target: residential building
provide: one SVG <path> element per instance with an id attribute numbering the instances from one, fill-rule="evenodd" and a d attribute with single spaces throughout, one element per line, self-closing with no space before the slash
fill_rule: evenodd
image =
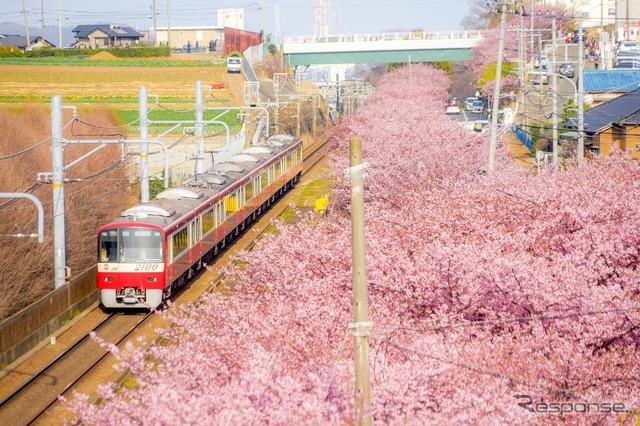
<path id="1" fill-rule="evenodd" d="M 36 36 L 30 37 L 30 42 L 28 47 L 27 44 L 27 40 L 26 36 L 12 35 L 0 35 L 0 46 L 10 46 L 17 47 L 22 50 L 35 50 L 45 48 L 55 48 L 56 46 L 50 42 L 40 36 Z"/>
<path id="2" fill-rule="evenodd" d="M 211 47 L 216 46 L 222 46 L 224 39 L 224 27 L 204 26 L 171 26 L 170 47 L 178 49 L 189 44 L 194 51 L 197 42 L 200 49 L 212 50 Z M 157 27 L 156 41 L 157 45 L 169 45 L 169 40 L 168 27 Z"/>
<path id="3" fill-rule="evenodd" d="M 630 150 L 633 158 L 640 158 L 640 87 L 636 89 L 589 109 L 584 112 L 584 137 L 585 147 L 595 154 L 604 155 L 609 155 L 615 148 L 623 150 Z M 565 126 L 573 130 L 578 130 L 577 119 L 574 118 L 566 121 Z"/>
<path id="4" fill-rule="evenodd" d="M 132 28 L 115 24 L 97 24 L 93 25 L 78 25 L 72 31 L 76 40 L 72 47 L 89 47 L 93 48 L 116 47 L 123 47 L 134 46 L 138 44 L 143 35 Z"/>

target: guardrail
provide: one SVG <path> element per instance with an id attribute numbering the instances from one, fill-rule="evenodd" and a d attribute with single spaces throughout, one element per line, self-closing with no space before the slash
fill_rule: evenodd
<path id="1" fill-rule="evenodd" d="M 425 31 L 403 32 L 362 34 L 344 35 L 316 36 L 288 36 L 284 38 L 284 44 L 309 43 L 333 43 L 366 42 L 391 41 L 416 40 L 435 40 L 458 39 L 482 39 L 482 31 L 472 31 L 427 32 Z"/>

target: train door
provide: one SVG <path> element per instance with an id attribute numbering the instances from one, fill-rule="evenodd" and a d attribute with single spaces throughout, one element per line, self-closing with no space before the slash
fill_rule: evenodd
<path id="1" fill-rule="evenodd" d="M 202 247 L 201 242 L 202 238 L 201 217 L 199 216 L 192 221 L 190 226 L 191 228 L 190 236 L 191 236 L 191 261 L 197 260 L 202 254 Z"/>
<path id="2" fill-rule="evenodd" d="M 268 188 L 270 183 L 269 178 L 269 169 L 268 169 L 261 171 L 260 178 L 260 191 L 262 195 L 261 198 L 263 199 L 260 201 L 266 200 L 270 194 L 267 191 Z"/>
<path id="3" fill-rule="evenodd" d="M 272 197 L 275 191 L 275 166 L 273 165 L 268 169 L 269 175 L 269 180 L 270 188 L 269 195 Z"/>
<path id="4" fill-rule="evenodd" d="M 221 201 L 216 204 L 215 208 L 216 232 L 217 240 L 222 240 L 226 232 L 227 225 L 226 220 L 226 216 L 225 212 L 224 203 Z"/>

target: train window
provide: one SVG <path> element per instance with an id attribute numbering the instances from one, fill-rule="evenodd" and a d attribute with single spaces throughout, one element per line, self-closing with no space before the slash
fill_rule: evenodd
<path id="1" fill-rule="evenodd" d="M 302 147 L 299 147 L 296 151 L 296 156 L 298 161 L 296 162 L 301 162 L 302 160 Z"/>
<path id="2" fill-rule="evenodd" d="M 254 188 L 255 180 L 250 180 L 245 186 L 245 192 L 246 200 L 248 201 L 254 198 Z"/>
<path id="3" fill-rule="evenodd" d="M 269 181 L 269 174 L 268 170 L 263 170 L 265 171 L 261 172 L 260 178 L 261 182 L 261 191 L 265 190 L 265 188 L 267 188 L 270 182 Z"/>
<path id="4" fill-rule="evenodd" d="M 100 250 L 100 262 L 117 262 L 117 258 L 118 250 L 117 251 L 118 232 L 116 228 L 111 230 L 103 231 L 100 234 L 99 244 Z"/>
<path id="5" fill-rule="evenodd" d="M 225 197 L 225 209 L 228 215 L 237 211 L 238 202 L 237 197 L 237 192 L 232 194 Z"/>
<path id="6" fill-rule="evenodd" d="M 130 262 L 153 261 L 159 262 L 163 260 L 163 244 L 161 231 L 145 228 L 121 228 L 119 238 L 119 262 Z"/>
<path id="7" fill-rule="evenodd" d="M 281 161 L 279 161 L 275 163 L 275 176 L 276 178 L 282 175 L 282 165 Z"/>
<path id="8" fill-rule="evenodd" d="M 173 235 L 172 245 L 173 255 L 173 259 L 179 256 L 182 252 L 188 248 L 189 241 L 188 236 L 188 228 L 184 227 Z"/>
<path id="9" fill-rule="evenodd" d="M 202 222 L 203 234 L 205 234 L 209 231 L 213 229 L 215 226 L 215 221 L 214 208 L 212 208 L 202 214 Z"/>
<path id="10" fill-rule="evenodd" d="M 290 153 L 286 158 L 286 168 L 287 170 L 291 169 L 294 163 L 294 153 Z"/>

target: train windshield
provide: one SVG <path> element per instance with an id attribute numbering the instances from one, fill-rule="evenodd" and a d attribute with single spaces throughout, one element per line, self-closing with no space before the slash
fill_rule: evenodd
<path id="1" fill-rule="evenodd" d="M 100 262 L 128 263 L 143 262 L 163 262 L 163 243 L 161 231 L 145 228 L 115 228 L 101 231 L 99 238 Z"/>

